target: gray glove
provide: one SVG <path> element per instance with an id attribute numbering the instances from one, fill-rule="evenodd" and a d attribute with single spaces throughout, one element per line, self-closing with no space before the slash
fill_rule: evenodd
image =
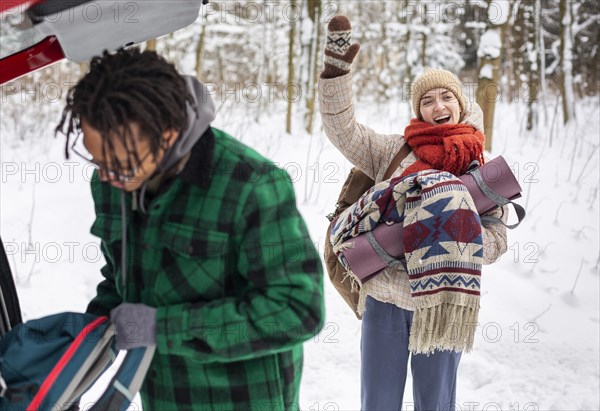
<path id="1" fill-rule="evenodd" d="M 141 347 L 152 346 L 156 345 L 156 308 L 151 307 L 144 304 L 123 303 L 111 311 L 110 318 L 116 329 L 116 348 L 119 350 L 123 349 L 126 350 Z"/>

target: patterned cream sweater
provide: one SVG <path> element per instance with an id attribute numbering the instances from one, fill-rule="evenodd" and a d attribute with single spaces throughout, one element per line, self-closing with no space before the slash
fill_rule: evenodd
<path id="1" fill-rule="evenodd" d="M 368 127 L 357 122 L 354 111 L 351 72 L 343 76 L 331 79 L 319 79 L 319 107 L 325 131 L 328 138 L 352 164 L 360 169 L 377 183 L 382 181 L 384 174 L 393 158 L 405 143 L 402 135 L 398 134 L 387 135 L 378 133 Z M 408 310 L 414 310 L 407 273 L 403 268 L 388 268 L 364 285 L 364 292 L 379 301 L 391 303 Z M 506 252 L 507 246 L 506 228 L 502 225 L 496 224 L 483 228 L 484 264 L 491 264 Z M 483 132 L 483 116 L 479 107 L 474 103 L 469 105 L 463 121 L 472 125 Z M 399 176 L 406 168 L 417 160 L 415 154 L 411 151 L 391 177 Z M 503 216 L 500 208 L 488 213 L 501 218 L 506 222 L 508 215 L 508 210 L 505 206 Z M 360 303 L 359 312 L 364 311 L 364 306 Z"/>

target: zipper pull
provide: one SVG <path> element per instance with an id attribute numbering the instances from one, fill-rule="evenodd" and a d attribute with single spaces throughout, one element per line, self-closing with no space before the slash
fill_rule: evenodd
<path id="1" fill-rule="evenodd" d="M 132 192 L 132 209 L 133 211 L 137 211 L 138 209 L 138 205 L 137 190 Z"/>

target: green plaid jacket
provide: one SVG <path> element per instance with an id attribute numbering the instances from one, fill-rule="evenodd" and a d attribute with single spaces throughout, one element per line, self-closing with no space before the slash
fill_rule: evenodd
<path id="1" fill-rule="evenodd" d="M 105 279 L 98 285 L 97 294 L 88 307 L 88 312 L 105 315 L 123 301 L 143 303 L 157 308 L 157 351 L 141 392 L 144 411 L 195 410 L 299 410 L 298 397 L 303 357 L 302 342 L 314 336 L 322 328 L 324 317 L 322 268 L 320 259 L 296 206 L 293 187 L 287 173 L 222 131 L 212 128 L 197 142 L 183 171 L 149 203 L 146 215 L 131 209 L 131 194 L 126 195 L 127 215 L 127 285 L 123 285 L 121 269 L 121 191 L 103 183 L 94 175 L 91 184 L 97 217 L 90 232 L 100 238 L 106 264 L 101 270 Z M 132 325 L 131 338 L 135 338 L 135 325 Z"/>

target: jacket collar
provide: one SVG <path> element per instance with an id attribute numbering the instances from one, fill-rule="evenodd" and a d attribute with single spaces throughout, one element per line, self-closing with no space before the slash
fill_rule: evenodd
<path id="1" fill-rule="evenodd" d="M 215 137 L 211 127 L 209 127 L 191 150 L 189 158 L 184 168 L 179 176 L 185 183 L 198 186 L 205 189 L 209 187 L 212 173 L 212 167 L 215 145 Z"/>

